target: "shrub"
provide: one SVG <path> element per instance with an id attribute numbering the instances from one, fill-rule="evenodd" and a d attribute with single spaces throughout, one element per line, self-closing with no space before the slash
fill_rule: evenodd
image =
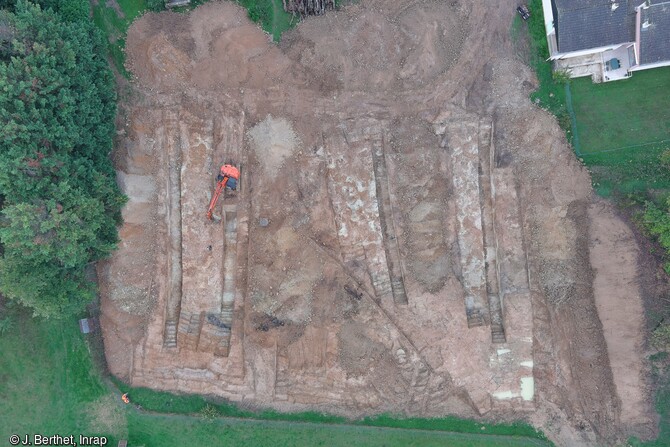
<path id="1" fill-rule="evenodd" d="M 215 419 L 220 415 L 217 409 L 213 406 L 209 404 L 207 404 L 200 410 L 199 414 L 201 418 L 208 422 L 212 422 Z"/>
<path id="2" fill-rule="evenodd" d="M 670 148 L 666 149 L 660 154 L 659 159 L 660 162 L 665 168 L 670 169 Z"/>
<path id="3" fill-rule="evenodd" d="M 165 9 L 165 0 L 147 0 L 147 9 L 158 12 L 161 11 Z"/>
<path id="4" fill-rule="evenodd" d="M 0 335 L 3 335 L 9 332 L 14 327 L 14 323 L 13 319 L 9 316 L 4 316 L 6 317 L 0 318 Z"/>
<path id="5" fill-rule="evenodd" d="M 642 222 L 643 226 L 649 234 L 655 237 L 666 253 L 670 252 L 670 215 L 667 210 L 662 209 L 652 202 L 645 202 L 644 208 L 644 212 L 642 216 Z M 666 273 L 670 274 L 670 262 L 665 262 L 664 267 Z"/>
<path id="6" fill-rule="evenodd" d="M 666 323 L 661 325 L 652 332 L 651 339 L 651 344 L 657 349 L 661 351 L 666 351 L 670 350 L 670 324 Z"/>
<path id="7" fill-rule="evenodd" d="M 554 81 L 555 82 L 559 84 L 567 84 L 571 82 L 571 76 L 569 70 L 565 69 L 559 69 L 553 71 L 552 77 Z"/>

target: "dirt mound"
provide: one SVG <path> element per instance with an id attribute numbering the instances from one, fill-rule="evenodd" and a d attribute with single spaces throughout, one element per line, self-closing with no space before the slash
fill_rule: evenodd
<path id="1" fill-rule="evenodd" d="M 597 235 L 612 228 L 625 237 L 619 222 L 593 210 L 589 176 L 574 157 L 554 119 L 527 101 L 534 76 L 516 57 L 507 32 L 515 10 L 508 2 L 408 1 L 369 0 L 301 23 L 277 46 L 247 19 L 245 10 L 229 2 L 210 2 L 187 14 L 147 14 L 133 25 L 127 39 L 128 65 L 136 77 L 136 97 L 125 105 L 126 127 L 118 156 L 119 182 L 129 196 L 119 252 L 100 266 L 104 337 L 110 371 L 138 386 L 215 395 L 285 410 L 314 409 L 352 416 L 384 412 L 426 416 L 453 414 L 507 418 L 528 416 L 564 445 L 612 443 L 631 433 L 652 433 L 654 429 L 638 345 L 609 334 L 623 315 L 603 302 L 611 272 L 600 263 L 607 253 L 631 252 L 634 242 L 620 245 Z M 223 193 L 212 222 L 204 217 L 221 163 L 234 162 L 242 171 L 238 189 Z M 640 296 L 636 277 L 628 275 L 637 261 L 627 258 L 618 265 L 628 273 L 615 298 Z M 643 324 L 641 317 L 626 322 L 626 339 L 635 339 Z M 635 381 L 620 375 L 626 365 L 636 371 Z"/>
<path id="2" fill-rule="evenodd" d="M 249 130 L 248 133 L 253 148 L 266 174 L 273 177 L 284 170 L 285 166 L 285 161 L 299 145 L 299 141 L 289 122 L 283 119 L 275 119 L 269 115 L 264 120 Z"/>
<path id="3" fill-rule="evenodd" d="M 388 4 L 378 5 L 355 5 L 333 14 L 308 20 L 292 33 L 288 33 L 282 45 L 288 56 L 316 79 L 331 79 L 331 84 L 345 90 L 377 90 L 388 91 L 394 88 L 406 89 L 419 87 L 435 79 L 437 75 L 446 72 L 456 61 L 467 33 L 469 11 L 463 2 L 414 2 L 407 4 L 398 3 L 390 8 Z"/>
<path id="4" fill-rule="evenodd" d="M 348 375 L 356 377 L 364 376 L 372 369 L 376 367 L 380 367 L 380 361 L 386 351 L 384 347 L 381 343 L 376 342 L 366 335 L 366 328 L 351 322 L 344 325 L 338 333 L 339 353 L 339 360 Z"/>

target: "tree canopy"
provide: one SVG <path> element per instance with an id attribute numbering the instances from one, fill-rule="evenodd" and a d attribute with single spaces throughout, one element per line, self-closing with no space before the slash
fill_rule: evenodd
<path id="1" fill-rule="evenodd" d="M 45 317 L 58 317 L 79 311 L 95 294 L 95 285 L 86 279 L 85 268 L 91 263 L 110 255 L 117 242 L 117 226 L 121 221 L 120 209 L 125 199 L 115 181 L 115 173 L 110 159 L 116 110 L 116 99 L 112 74 L 104 57 L 104 42 L 98 31 L 88 20 L 88 5 L 82 17 L 82 0 L 65 1 L 41 0 L 45 7 L 24 0 L 4 1 L 10 7 L 0 12 L 0 174 L 0 292 L 32 308 L 36 314 Z"/>

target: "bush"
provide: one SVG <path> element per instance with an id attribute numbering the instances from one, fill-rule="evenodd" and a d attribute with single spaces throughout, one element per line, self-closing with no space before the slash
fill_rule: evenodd
<path id="1" fill-rule="evenodd" d="M 659 159 L 660 162 L 665 168 L 670 169 L 670 149 L 666 149 L 660 154 Z"/>
<path id="2" fill-rule="evenodd" d="M 199 414 L 202 419 L 208 422 L 213 422 L 216 418 L 220 416 L 220 415 L 217 409 L 213 406 L 209 404 L 207 404 L 200 410 Z"/>
<path id="3" fill-rule="evenodd" d="M 670 215 L 667 211 L 660 208 L 652 202 L 645 202 L 644 208 L 644 212 L 642 216 L 642 222 L 643 226 L 649 234 L 655 237 L 666 253 L 670 252 Z M 670 262 L 665 262 L 664 267 L 666 273 L 670 274 Z"/>
<path id="4" fill-rule="evenodd" d="M 70 0 L 64 1 L 60 0 L 53 9 L 65 20 L 70 21 L 81 21 L 89 19 L 90 9 L 90 5 L 88 1 L 84 0 Z"/>
<path id="5" fill-rule="evenodd" d="M 158 12 L 161 11 L 165 9 L 165 0 L 147 0 L 147 9 Z"/>
<path id="6" fill-rule="evenodd" d="M 561 69 L 559 70 L 554 70 L 552 76 L 555 83 L 566 85 L 564 84 L 569 84 L 571 81 L 571 76 L 569 70 L 565 69 Z"/>
<path id="7" fill-rule="evenodd" d="M 665 323 L 661 325 L 654 330 L 651 336 L 651 344 L 657 349 L 661 351 L 666 351 L 670 350 L 670 324 Z"/>
<path id="8" fill-rule="evenodd" d="M 13 319 L 9 316 L 4 316 L 6 317 L 0 318 L 0 335 L 4 335 L 10 331 L 14 327 L 14 323 Z"/>

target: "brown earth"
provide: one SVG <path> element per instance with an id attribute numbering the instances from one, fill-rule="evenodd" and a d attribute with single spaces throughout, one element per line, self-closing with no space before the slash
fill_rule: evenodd
<path id="1" fill-rule="evenodd" d="M 315 409 L 354 417 L 381 412 L 426 416 L 452 414 L 508 420 L 526 418 L 546 431 L 559 445 L 609 444 L 633 434 L 649 438 L 656 430 L 641 350 L 643 324 L 637 242 L 628 228 L 605 204 L 594 200 L 588 174 L 575 158 L 554 119 L 527 100 L 536 81 L 508 38 L 515 5 L 512 1 L 489 2 L 368 0 L 302 23 L 277 45 L 247 20 L 245 11 L 229 2 L 210 2 L 187 14 L 146 14 L 131 27 L 127 38 L 128 67 L 135 76 L 131 94 L 123 105 L 117 153 L 118 181 L 130 199 L 125 208 L 120 247 L 112 259 L 99 266 L 105 345 L 110 371 L 133 385 L 221 396 L 248 405 L 290 410 Z M 239 190 L 226 192 L 212 222 L 204 217 L 220 164 L 235 163 L 242 172 Z"/>

